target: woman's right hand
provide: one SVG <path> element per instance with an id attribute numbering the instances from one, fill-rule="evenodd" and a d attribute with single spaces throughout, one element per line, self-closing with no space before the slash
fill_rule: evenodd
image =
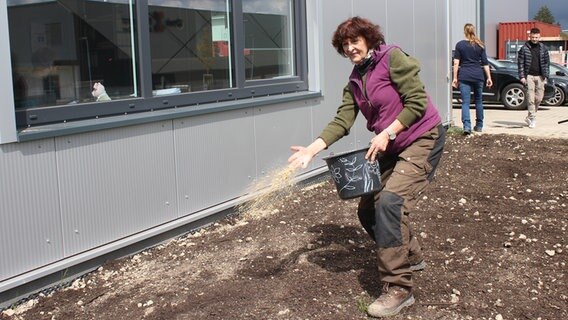
<path id="1" fill-rule="evenodd" d="M 452 82 L 452 87 L 457 88 L 458 88 L 458 81 L 455 77 Z"/>
<path id="2" fill-rule="evenodd" d="M 308 148 L 301 146 L 291 146 L 291 150 L 295 152 L 289 157 L 288 161 L 290 165 L 294 168 L 300 168 L 305 169 L 311 161 L 313 159 L 314 155 Z"/>

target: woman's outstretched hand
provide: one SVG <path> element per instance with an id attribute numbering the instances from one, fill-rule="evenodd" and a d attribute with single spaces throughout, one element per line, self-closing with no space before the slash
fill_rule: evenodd
<path id="1" fill-rule="evenodd" d="M 305 169 L 314 157 L 314 154 L 307 149 L 306 147 L 300 146 L 291 146 L 291 150 L 295 152 L 289 157 L 288 161 L 291 167 L 296 168 L 300 168 Z"/>

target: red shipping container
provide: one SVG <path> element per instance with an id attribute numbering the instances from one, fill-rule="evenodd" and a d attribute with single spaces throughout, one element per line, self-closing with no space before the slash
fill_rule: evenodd
<path id="1" fill-rule="evenodd" d="M 554 24 L 550 24 L 538 21 L 531 21 L 527 22 L 505 22 L 499 23 L 498 32 L 498 55 L 499 59 L 507 59 L 506 54 L 507 41 L 517 43 L 522 46 L 528 39 L 528 32 L 533 28 L 538 28 L 541 32 L 541 37 L 559 37 L 561 32 L 560 26 Z"/>

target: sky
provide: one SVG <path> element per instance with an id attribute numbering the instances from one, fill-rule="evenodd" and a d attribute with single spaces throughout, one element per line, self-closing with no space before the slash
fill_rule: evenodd
<path id="1" fill-rule="evenodd" d="M 529 0 L 529 21 L 533 18 L 541 7 L 545 5 L 549 8 L 557 23 L 561 23 L 561 30 L 568 30 L 568 0 Z"/>

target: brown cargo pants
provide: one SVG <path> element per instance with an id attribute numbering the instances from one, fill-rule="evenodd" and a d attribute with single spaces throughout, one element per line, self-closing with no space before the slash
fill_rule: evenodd
<path id="1" fill-rule="evenodd" d="M 381 281 L 407 287 L 413 287 L 411 265 L 419 262 L 423 259 L 420 246 L 417 240 L 412 234 L 409 219 L 409 214 L 414 208 L 419 196 L 431 182 L 442 155 L 445 141 L 445 127 L 439 125 L 418 138 L 415 142 L 398 155 L 382 155 L 379 159 L 383 189 L 374 195 L 363 196 L 360 200 L 358 208 L 358 216 L 364 228 L 375 241 L 377 246 L 377 263 Z"/>

